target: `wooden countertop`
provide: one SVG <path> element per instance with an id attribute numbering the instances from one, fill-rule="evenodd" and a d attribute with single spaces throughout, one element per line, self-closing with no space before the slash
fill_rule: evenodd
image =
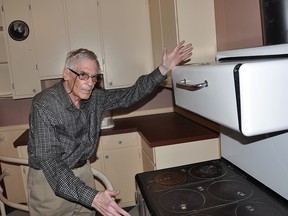
<path id="1" fill-rule="evenodd" d="M 180 143 L 196 141 L 215 138 L 219 137 L 219 134 L 181 115 L 176 113 L 166 113 L 162 114 L 158 114 L 142 116 L 128 118 L 118 119 L 114 119 L 115 127 L 109 129 L 105 129 L 101 131 L 101 136 L 117 134 L 133 132 L 139 132 L 149 145 L 153 147 L 175 144 Z M 26 145 L 28 142 L 29 132 L 27 129 L 14 143 L 14 147 Z"/>

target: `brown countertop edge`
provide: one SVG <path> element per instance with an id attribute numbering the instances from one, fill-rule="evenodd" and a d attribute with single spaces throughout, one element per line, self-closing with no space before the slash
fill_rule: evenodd
<path id="1" fill-rule="evenodd" d="M 139 132 L 141 135 L 150 146 L 150 147 L 154 147 L 174 144 L 197 141 L 208 139 L 219 138 L 219 133 L 209 129 L 179 114 L 175 113 L 165 113 L 163 114 L 155 114 L 151 115 L 141 116 L 119 119 L 114 119 L 114 128 L 101 130 L 101 136 L 110 135 L 120 134 L 122 133 Z M 22 146 L 27 145 L 29 136 L 29 130 L 26 130 L 19 138 L 14 141 L 14 147 Z"/>
<path id="2" fill-rule="evenodd" d="M 175 113 L 165 113 L 163 114 L 158 114 L 142 116 L 128 118 L 118 119 L 114 119 L 115 127 L 111 129 L 102 130 L 100 135 L 107 135 L 131 132 L 138 131 L 141 135 L 149 145 L 150 147 L 154 147 L 175 144 L 202 140 L 215 138 L 219 138 L 219 133 L 213 131 L 179 114 Z"/>

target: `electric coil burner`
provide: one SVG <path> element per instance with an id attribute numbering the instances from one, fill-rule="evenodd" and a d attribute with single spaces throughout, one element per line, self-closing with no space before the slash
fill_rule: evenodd
<path id="1" fill-rule="evenodd" d="M 275 198 L 262 191 L 259 187 L 247 180 L 242 173 L 228 163 L 225 159 L 221 159 L 189 165 L 142 173 L 136 175 L 137 189 L 137 202 L 141 216 L 146 216 L 150 215 L 157 216 L 178 216 L 182 215 L 189 216 L 195 215 L 200 216 L 284 216 L 288 215 L 287 209 L 283 203 L 279 203 Z"/>
<path id="2" fill-rule="evenodd" d="M 190 174 L 193 176 L 203 179 L 209 179 L 213 178 L 220 177 L 226 174 L 227 171 L 226 168 L 221 165 L 219 161 L 212 161 L 208 162 L 205 162 L 191 166 L 189 170 L 189 174 Z"/>

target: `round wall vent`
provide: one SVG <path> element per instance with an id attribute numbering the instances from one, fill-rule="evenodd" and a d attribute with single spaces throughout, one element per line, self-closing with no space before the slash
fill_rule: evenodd
<path id="1" fill-rule="evenodd" d="M 23 21 L 19 20 L 15 20 L 10 24 L 8 28 L 8 32 L 11 38 L 17 41 L 22 41 L 26 39 L 29 35 L 29 28 L 27 24 Z"/>

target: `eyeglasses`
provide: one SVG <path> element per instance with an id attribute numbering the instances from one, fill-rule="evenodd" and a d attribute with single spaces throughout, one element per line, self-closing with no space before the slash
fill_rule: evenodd
<path id="1" fill-rule="evenodd" d="M 90 76 L 93 82 L 97 82 L 98 75 L 93 75 L 91 76 L 87 73 L 82 71 L 79 73 L 69 68 L 67 68 L 70 72 L 74 73 L 80 80 L 88 80 Z"/>

